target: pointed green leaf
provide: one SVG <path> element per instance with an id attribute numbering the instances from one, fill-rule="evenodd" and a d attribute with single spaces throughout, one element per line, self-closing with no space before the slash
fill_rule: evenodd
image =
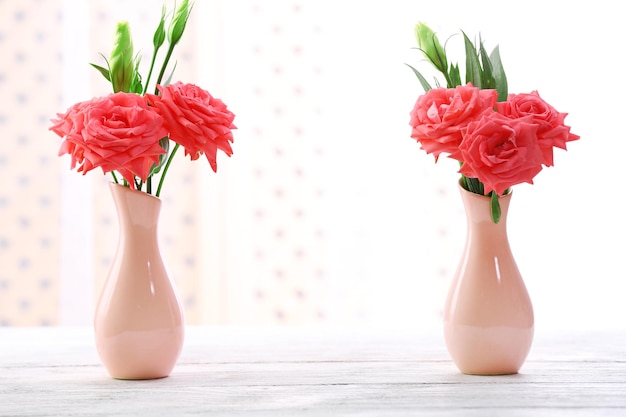
<path id="1" fill-rule="evenodd" d="M 177 61 L 176 61 L 172 70 L 169 75 L 166 79 L 161 85 L 166 86 L 170 84 L 174 73 L 177 66 Z"/>
<path id="2" fill-rule="evenodd" d="M 130 91 L 137 94 L 143 94 L 142 78 L 139 69 L 140 64 L 141 60 L 141 56 L 136 54 L 135 61 L 134 75 L 131 82 Z"/>
<path id="3" fill-rule="evenodd" d="M 478 55 L 475 47 L 471 40 L 467 36 L 463 31 L 463 34 L 465 43 L 466 61 L 466 83 L 471 82 L 474 86 L 478 88 L 482 88 L 482 70 L 480 66 Z"/>
<path id="4" fill-rule="evenodd" d="M 422 74 L 409 64 L 404 64 L 406 65 L 413 70 L 414 73 L 417 77 L 425 92 L 426 92 L 432 89 L 431 85 L 428 82 L 423 76 Z"/>
<path id="5" fill-rule="evenodd" d="M 137 94 L 142 94 L 143 92 L 142 80 L 141 75 L 137 72 L 136 72 L 130 87 L 130 92 Z"/>
<path id="6" fill-rule="evenodd" d="M 460 85 L 462 85 L 462 82 L 459 69 L 458 64 L 454 64 L 450 66 L 450 68 L 449 79 L 450 83 L 447 88 L 454 88 Z"/>
<path id="7" fill-rule="evenodd" d="M 493 222 L 497 224 L 500 220 L 501 216 L 501 209 L 497 193 L 493 190 L 491 193 L 491 215 Z"/>
<path id="8" fill-rule="evenodd" d="M 466 177 L 465 182 L 468 191 L 481 195 L 484 195 L 484 187 L 482 183 L 476 178 L 470 178 Z"/>
<path id="9" fill-rule="evenodd" d="M 99 71 L 104 77 L 108 81 L 110 81 L 110 75 L 109 70 L 96 64 L 90 63 L 90 65 Z"/>
<path id="10" fill-rule="evenodd" d="M 159 140 L 159 144 L 165 151 L 165 153 L 159 155 L 159 164 L 153 164 L 150 174 L 150 176 L 159 173 L 164 164 L 166 163 L 168 156 L 170 142 L 169 137 L 165 136 Z"/>
<path id="11" fill-rule="evenodd" d="M 495 82 L 495 87 L 498 92 L 498 101 L 506 101 L 508 97 L 508 85 L 507 80 L 503 66 L 498 46 L 496 46 L 492 52 L 490 58 L 493 68 L 493 75 Z"/>
<path id="12" fill-rule="evenodd" d="M 495 89 L 495 81 L 493 77 L 492 70 L 492 65 L 490 61 L 489 56 L 486 51 L 483 43 L 480 39 L 479 50 L 480 59 L 482 66 L 482 78 L 481 76 L 482 84 L 482 88 L 487 89 Z"/>
<path id="13" fill-rule="evenodd" d="M 167 158 L 167 155 L 169 151 L 170 141 L 169 137 L 167 136 L 160 139 L 159 144 L 165 151 L 165 153 L 159 156 L 159 164 L 160 166 L 164 164 Z"/>

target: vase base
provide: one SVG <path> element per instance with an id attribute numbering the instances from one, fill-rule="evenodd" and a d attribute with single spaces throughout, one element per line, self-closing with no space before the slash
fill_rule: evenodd
<path id="1" fill-rule="evenodd" d="M 149 376 L 135 377 L 115 376 L 111 375 L 112 378 L 116 380 L 125 381 L 138 381 L 153 380 L 164 379 L 169 377 L 169 375 L 159 376 Z"/>
<path id="2" fill-rule="evenodd" d="M 465 371 L 461 371 L 462 374 L 472 376 L 498 376 L 515 375 L 519 373 L 518 371 L 513 371 L 491 372 L 485 372 Z"/>
<path id="3" fill-rule="evenodd" d="M 530 350 L 534 332 L 534 325 L 526 328 L 503 326 L 482 327 L 456 324 L 449 320 L 444 322 L 444 336 L 448 350 L 453 361 L 461 373 L 469 375 L 479 375 L 488 376 L 517 374 L 523 365 Z"/>

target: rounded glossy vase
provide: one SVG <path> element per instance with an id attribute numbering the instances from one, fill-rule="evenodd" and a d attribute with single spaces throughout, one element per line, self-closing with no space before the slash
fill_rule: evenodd
<path id="1" fill-rule="evenodd" d="M 118 379 L 152 379 L 166 377 L 171 373 L 181 352 L 184 338 L 184 320 L 182 308 L 172 283 L 163 263 L 158 245 L 157 228 L 161 205 L 161 200 L 149 194 L 116 184 L 109 184 L 119 218 L 119 239 L 116 253 L 96 307 L 94 326 L 97 351 L 105 367 L 111 376 Z"/>
<path id="2" fill-rule="evenodd" d="M 534 315 L 530 298 L 511 251 L 508 239 L 506 225 L 511 193 L 499 198 L 502 215 L 497 225 L 491 220 L 490 197 L 482 196 L 468 191 L 459 186 L 467 218 L 467 231 L 465 248 L 448 293 L 444 310 L 444 335 L 448 350 L 454 362 L 462 373 L 481 375 L 496 375 L 517 373 L 525 361 L 532 343 L 534 331 Z"/>

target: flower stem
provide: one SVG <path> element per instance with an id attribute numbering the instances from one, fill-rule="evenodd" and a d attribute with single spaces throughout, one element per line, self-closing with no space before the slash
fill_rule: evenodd
<path id="1" fill-rule="evenodd" d="M 160 196 L 161 189 L 166 175 L 173 158 L 177 151 L 180 146 L 180 144 L 176 143 L 176 144 L 167 160 L 162 173 L 160 179 L 155 196 L 158 197 Z"/>
<path id="2" fill-rule="evenodd" d="M 167 66 L 173 52 L 175 45 L 170 44 L 166 55 L 162 66 L 158 77 L 155 85 L 159 85 L 162 80 L 163 77 Z M 158 96 L 159 92 L 158 90 L 155 86 L 155 90 L 154 94 Z"/>
<path id="3" fill-rule="evenodd" d="M 112 176 L 115 183 L 118 184 L 119 184 L 119 182 L 116 175 L 114 171 L 111 171 Z"/>
<path id="4" fill-rule="evenodd" d="M 143 95 L 145 95 L 148 88 L 148 86 L 153 70 L 154 65 L 156 60 L 156 57 L 158 49 L 155 49 L 152 58 L 147 78 L 145 82 L 144 88 L 142 94 Z"/>

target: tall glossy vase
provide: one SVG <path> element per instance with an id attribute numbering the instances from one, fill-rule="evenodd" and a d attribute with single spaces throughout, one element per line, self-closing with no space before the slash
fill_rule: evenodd
<path id="1" fill-rule="evenodd" d="M 495 224 L 491 219 L 490 198 L 472 193 L 459 186 L 467 219 L 467 231 L 465 247 L 446 299 L 444 311 L 444 335 L 448 350 L 457 367 L 462 373 L 482 375 L 516 374 L 525 361 L 531 347 L 534 331 L 534 316 L 531 300 L 510 248 L 506 226 L 511 194 L 499 198 L 502 214 L 499 223 Z"/>
<path id="2" fill-rule="evenodd" d="M 182 308 L 173 285 L 163 263 L 159 248 L 157 230 L 161 205 L 161 200 L 151 195 L 116 184 L 109 185 L 117 211 L 119 222 L 118 247 L 96 307 L 94 324 L 96 347 L 103 364 L 111 376 L 118 379 L 152 379 L 166 377 L 171 373 L 181 352 L 184 339 L 184 320 Z"/>

